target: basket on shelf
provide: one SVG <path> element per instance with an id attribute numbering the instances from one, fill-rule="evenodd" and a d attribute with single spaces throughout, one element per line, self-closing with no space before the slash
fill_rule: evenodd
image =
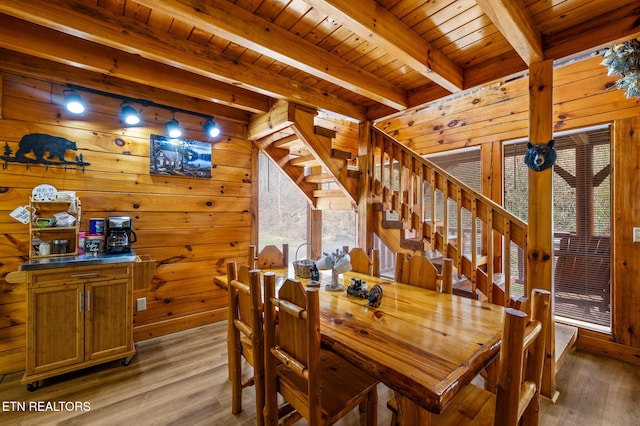
<path id="1" fill-rule="evenodd" d="M 309 243 L 303 243 L 297 248 L 296 253 L 296 259 L 293 263 L 295 275 L 304 278 L 311 278 L 311 267 L 315 265 L 315 261 L 307 259 L 298 260 L 298 252 L 300 248 L 306 245 L 309 245 Z"/>

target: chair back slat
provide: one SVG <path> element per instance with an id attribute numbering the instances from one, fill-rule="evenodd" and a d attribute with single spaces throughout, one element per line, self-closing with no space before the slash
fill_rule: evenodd
<path id="1" fill-rule="evenodd" d="M 369 258 L 363 249 L 355 247 L 349 252 L 350 260 L 352 267 L 352 271 L 365 274 L 371 274 L 371 270 L 370 265 L 371 263 Z"/>
<path id="2" fill-rule="evenodd" d="M 434 265 L 424 256 L 416 255 L 410 256 L 399 252 L 396 256 L 396 270 L 395 281 L 419 287 L 435 290 L 439 290 L 437 286 L 438 272 Z"/>
<path id="3" fill-rule="evenodd" d="M 349 250 L 350 262 L 352 266 L 352 271 L 365 274 L 380 277 L 380 254 L 378 249 L 373 249 L 371 252 L 371 257 L 369 257 L 363 249 L 357 247 Z"/>
<path id="4" fill-rule="evenodd" d="M 241 265 L 239 271 L 236 262 L 230 261 L 227 265 L 229 305 L 228 328 L 228 354 L 229 376 L 232 382 L 232 413 L 236 414 L 240 412 L 242 407 L 241 396 L 243 386 L 242 379 L 242 365 L 240 357 L 244 357 L 254 370 L 254 382 L 256 394 L 256 405 L 259 413 L 264 405 L 264 337 L 262 315 L 262 294 L 259 270 L 249 270 L 249 265 Z M 257 424 L 262 425 L 264 421 L 261 414 L 257 418 Z"/>
<path id="5" fill-rule="evenodd" d="M 282 251 L 274 245 L 266 245 L 259 253 L 255 254 L 254 260 L 255 262 L 255 267 L 259 269 L 270 269 L 282 267 L 288 267 L 288 244 L 282 244 Z M 249 254 L 250 256 L 257 251 L 254 246 L 253 250 L 250 245 Z"/>
<path id="6" fill-rule="evenodd" d="M 538 424 L 539 398 L 545 354 L 545 340 L 550 324 L 549 314 L 550 292 L 535 288 L 532 292 L 531 305 L 531 318 L 524 312 L 509 308 L 505 309 L 505 322 L 500 352 L 498 386 L 496 398 L 495 425 L 517 425 L 522 418 L 522 424 Z"/>
<path id="7" fill-rule="evenodd" d="M 306 394 L 309 401 L 301 406 L 291 402 L 308 420 L 310 424 L 322 424 L 322 413 L 320 401 L 320 334 L 319 299 L 318 288 L 305 288 L 298 280 L 286 279 L 275 298 L 275 276 L 265 274 L 265 294 L 266 298 L 265 314 L 266 344 L 272 354 L 285 365 L 287 369 L 306 382 Z M 278 337 L 276 342 L 275 335 L 275 307 L 279 308 L 277 317 Z M 267 371 L 274 371 L 276 367 L 272 365 Z M 266 377 L 268 383 L 276 378 Z M 267 357 L 267 362 L 274 362 Z M 273 398 L 270 394 L 267 398 Z"/>

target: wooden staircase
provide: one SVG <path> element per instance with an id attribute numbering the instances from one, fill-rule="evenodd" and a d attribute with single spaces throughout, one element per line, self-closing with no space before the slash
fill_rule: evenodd
<path id="1" fill-rule="evenodd" d="M 373 169 L 369 188 L 372 204 L 375 211 L 374 229 L 379 238 L 394 252 L 400 251 L 432 257 L 437 267 L 437 258 L 447 257 L 453 259 L 458 281 L 454 288 L 460 294 L 482 299 L 505 306 L 518 305 L 531 291 L 524 274 L 528 225 L 491 200 L 461 182 L 443 170 L 396 141 L 385 133 L 373 128 L 371 132 L 371 144 L 368 156 Z"/>
<path id="2" fill-rule="evenodd" d="M 357 169 L 357 163 L 352 157 L 352 152 L 332 148 L 332 140 L 336 135 L 335 131 L 314 125 L 314 117 L 317 111 L 297 105 L 279 101 L 269 112 L 253 122 L 249 129 L 250 134 L 249 138 L 255 140 L 258 147 L 273 161 L 278 165 L 294 184 L 298 186 L 314 208 L 319 210 L 336 209 L 342 210 L 356 208 L 357 190 L 360 173 Z"/>
<path id="3" fill-rule="evenodd" d="M 527 224 L 505 210 L 501 206 L 469 187 L 383 132 L 373 128 L 367 152 L 369 171 L 368 188 L 359 188 L 360 174 L 350 152 L 333 148 L 332 139 L 336 136 L 334 131 L 316 126 L 314 122 L 316 110 L 278 100 L 269 112 L 254 119 L 249 127 L 249 137 L 300 189 L 315 209 L 356 209 L 361 190 L 368 190 L 368 204 L 373 210 L 374 232 L 391 251 L 424 255 L 434 258 L 434 265 L 440 257 L 452 257 L 458 278 L 457 293 L 507 306 L 516 304 L 532 291 L 526 282 L 524 271 L 526 257 Z"/>

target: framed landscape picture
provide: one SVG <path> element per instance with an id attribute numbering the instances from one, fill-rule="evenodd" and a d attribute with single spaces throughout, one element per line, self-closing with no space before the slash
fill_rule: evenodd
<path id="1" fill-rule="evenodd" d="M 195 141 L 186 139 L 175 139 L 159 135 L 150 135 L 150 174 L 157 174 L 203 178 L 211 178 L 211 161 L 212 157 L 211 150 L 211 144 L 204 142 Z"/>

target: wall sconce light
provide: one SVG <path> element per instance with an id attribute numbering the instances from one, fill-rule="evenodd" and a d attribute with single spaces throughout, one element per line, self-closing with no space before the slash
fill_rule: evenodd
<path id="1" fill-rule="evenodd" d="M 121 117 L 124 123 L 128 125 L 133 126 L 139 124 L 140 120 L 140 116 L 137 110 L 130 105 L 124 104 L 121 110 Z"/>
<path id="2" fill-rule="evenodd" d="M 167 123 L 166 128 L 167 134 L 172 138 L 178 138 L 182 135 L 182 131 L 180 128 L 179 123 L 174 117 L 172 120 Z"/>
<path id="3" fill-rule="evenodd" d="M 75 91 L 71 90 L 63 90 L 65 106 L 68 111 L 74 114 L 82 114 L 85 110 L 84 102 L 80 96 Z"/>
<path id="4" fill-rule="evenodd" d="M 209 137 L 214 138 L 220 135 L 220 130 L 215 123 L 212 118 L 210 118 L 205 122 L 204 129 L 206 133 Z"/>

